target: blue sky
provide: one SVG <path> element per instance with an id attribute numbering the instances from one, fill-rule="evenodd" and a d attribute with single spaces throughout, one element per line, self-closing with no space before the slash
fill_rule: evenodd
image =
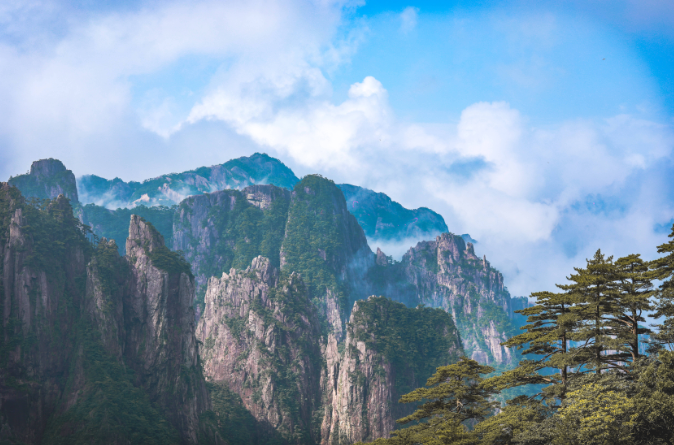
<path id="1" fill-rule="evenodd" d="M 78 175 L 90 174 L 136 180 L 217 163 L 261 150 L 281 159 L 300 175 L 315 173 L 387 193 L 407 207 L 429 207 L 441 213 L 454 233 L 469 233 L 479 241 L 476 249 L 505 274 L 507 287 L 516 295 L 551 289 L 598 248 L 617 257 L 637 251 L 649 259 L 656 256 L 655 245 L 664 242 L 674 217 L 673 163 L 674 129 L 674 3 L 652 0 L 441 2 L 274 1 L 110 2 L 38 0 L 2 2 L 0 14 L 0 177 L 25 172 L 35 158 L 58 157 Z M 380 246 L 397 256 L 416 240 L 406 240 L 403 244 Z"/>

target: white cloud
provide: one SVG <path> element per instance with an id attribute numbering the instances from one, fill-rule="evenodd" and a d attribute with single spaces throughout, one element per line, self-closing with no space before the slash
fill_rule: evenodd
<path id="1" fill-rule="evenodd" d="M 87 171 L 87 165 L 95 162 L 91 147 L 117 152 L 117 160 L 108 165 L 109 170 L 127 170 L 128 158 L 119 155 L 127 150 L 129 155 L 144 157 L 128 141 L 133 138 L 153 156 L 156 152 L 148 147 L 163 151 L 165 142 L 153 136 L 169 137 L 179 129 L 190 109 L 176 106 L 175 91 L 166 91 L 162 97 L 148 99 L 148 93 L 137 88 L 139 76 L 153 75 L 167 69 L 174 70 L 163 79 L 170 84 L 172 75 L 186 69 L 180 66 L 190 63 L 189 57 L 209 58 L 223 67 L 212 81 L 215 89 L 223 77 L 229 79 L 236 89 L 263 96 L 274 90 L 279 100 L 288 99 L 300 82 L 312 94 L 324 94 L 331 89 L 321 71 L 321 64 L 331 67 L 349 54 L 349 45 L 357 45 L 357 37 L 347 36 L 341 44 L 333 42 L 335 31 L 341 22 L 343 9 L 354 2 L 285 0 L 287 1 L 171 2 L 152 7 L 143 6 L 119 12 L 84 12 L 72 10 L 57 2 L 41 2 L 29 7 L 18 3 L 0 9 L 0 61 L 0 114 L 7 117 L 0 124 L 0 137 L 11 141 L 4 150 L 11 151 L 10 160 L 1 170 L 7 176 L 40 157 L 52 156 L 61 158 L 77 171 Z M 266 104 L 261 100 L 238 110 L 242 119 L 259 114 Z M 160 174 L 161 170 L 149 173 L 138 168 L 137 174 Z M 267 72 L 266 83 L 254 81 Z M 161 168 L 164 160 L 157 160 L 151 165 Z M 16 29 L 11 25 L 18 21 L 23 24 Z"/>
<path id="2" fill-rule="evenodd" d="M 406 7 L 400 15 L 400 19 L 401 23 L 400 28 L 403 33 L 407 33 L 413 30 L 417 25 L 419 8 L 408 6 L 410 7 Z"/>
<path id="3" fill-rule="evenodd" d="M 338 105 L 333 105 L 329 100 L 315 97 L 321 96 L 324 79 L 310 69 L 298 76 L 289 76 L 280 80 L 267 78 L 260 81 L 266 88 L 267 97 L 260 94 L 260 87 L 253 86 L 242 94 L 240 89 L 235 90 L 237 94 L 232 94 L 232 88 L 223 88 L 208 96 L 192 110 L 188 122 L 195 122 L 201 119 L 216 118 L 225 121 L 241 133 L 249 136 L 259 144 L 288 154 L 308 167 L 354 168 L 358 149 L 366 149 L 388 133 L 390 111 L 387 101 L 387 93 L 379 81 L 369 76 L 360 83 L 353 84 L 349 90 L 347 100 Z M 274 112 L 274 101 L 285 98 L 295 91 L 305 78 L 309 78 L 310 94 L 312 98 L 296 107 L 287 107 Z"/>
<path id="4" fill-rule="evenodd" d="M 370 75 L 352 84 L 345 99 L 334 101 L 330 73 L 346 65 L 366 32 L 363 24 L 351 24 L 351 30 L 339 39 L 345 2 L 287 0 L 282 2 L 254 1 L 167 3 L 153 9 L 141 6 L 125 12 L 63 15 L 65 7 L 57 2 L 35 2 L 27 7 L 18 2 L 0 9 L 0 75 L 0 141 L 3 145 L 0 168 L 5 177 L 25 171 L 34 159 L 57 156 L 76 172 L 139 179 L 220 162 L 256 151 L 267 151 L 291 165 L 297 173 L 318 172 L 339 182 L 349 182 L 387 193 L 407 207 L 427 206 L 441 213 L 454 233 L 469 233 L 479 241 L 477 248 L 506 273 L 506 283 L 518 295 L 558 283 L 598 247 L 620 255 L 654 245 L 659 238 L 652 225 L 670 220 L 673 213 L 672 199 L 663 192 L 671 187 L 667 171 L 658 170 L 670 158 L 674 140 L 671 127 L 627 113 L 603 119 L 570 120 L 534 127 L 526 115 L 504 102 L 480 102 L 466 107 L 453 123 L 408 122 L 394 113 L 386 86 Z M 190 56 L 211 60 L 214 74 L 201 81 L 201 89 L 186 106 L 171 88 L 171 76 L 192 62 Z M 418 9 L 409 7 L 399 15 L 401 32 L 408 33 L 417 27 Z M 551 45 L 551 19 L 526 38 L 539 45 Z M 143 76 L 159 76 L 166 70 L 166 85 L 141 87 Z M 606 208 L 588 207 L 588 196 Z"/>

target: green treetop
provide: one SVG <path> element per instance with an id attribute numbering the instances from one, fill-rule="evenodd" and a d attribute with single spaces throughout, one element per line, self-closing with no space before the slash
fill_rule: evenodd
<path id="1" fill-rule="evenodd" d="M 538 300 L 536 305 L 516 312 L 528 316 L 528 324 L 521 328 L 527 331 L 511 338 L 502 345 L 524 349 L 523 355 L 533 354 L 535 359 L 521 361 L 519 367 L 489 379 L 487 384 L 498 389 L 502 389 L 531 384 L 547 384 L 546 391 L 543 398 L 549 399 L 553 397 L 563 398 L 568 376 L 568 369 L 575 364 L 572 357 L 568 355 L 568 341 L 574 328 L 578 323 L 577 315 L 572 311 L 573 295 L 568 293 L 537 292 L 530 295 Z M 558 369 L 557 375 L 546 375 L 541 372 L 547 368 Z"/>
<path id="2" fill-rule="evenodd" d="M 641 356 L 639 348 L 639 335 L 650 334 L 651 330 L 638 324 L 646 321 L 642 314 L 653 309 L 651 298 L 656 293 L 652 290 L 653 286 L 650 277 L 648 264 L 641 259 L 639 254 L 632 254 L 616 260 L 614 282 L 618 295 L 613 315 L 613 332 L 616 339 L 628 347 L 628 352 L 622 357 L 633 362 Z"/>
<path id="3" fill-rule="evenodd" d="M 667 255 L 651 262 L 650 266 L 653 279 L 663 280 L 658 289 L 658 295 L 659 299 L 654 316 L 656 318 L 664 316 L 665 318 L 663 322 L 658 328 L 658 333 L 653 336 L 653 349 L 656 350 L 668 345 L 670 350 L 674 348 L 674 282 L 672 278 L 674 275 L 674 224 L 672 230 L 669 236 L 670 240 L 657 247 L 658 253 L 665 253 Z"/>
<path id="4" fill-rule="evenodd" d="M 392 432 L 392 439 L 379 439 L 373 443 L 377 444 L 405 445 L 418 444 L 430 445 L 453 444 L 469 445 L 478 443 L 477 436 L 465 426 L 465 423 L 480 421 L 492 414 L 498 403 L 488 400 L 496 392 L 484 387 L 482 375 L 493 372 L 493 368 L 481 365 L 473 360 L 463 357 L 458 363 L 437 368 L 436 373 L 427 380 L 426 387 L 419 388 L 403 396 L 400 403 L 415 403 L 424 401 L 413 414 L 396 421 L 401 424 L 414 423 L 411 427 Z"/>
<path id="5" fill-rule="evenodd" d="M 572 334 L 570 340 L 574 341 L 575 345 L 571 350 L 578 367 L 578 372 L 594 371 L 598 373 L 606 369 L 618 368 L 625 369 L 623 364 L 625 348 L 620 339 L 616 339 L 614 335 L 615 331 L 614 314 L 618 311 L 617 304 L 619 294 L 614 285 L 615 267 L 612 257 L 605 257 L 598 249 L 593 258 L 587 260 L 587 268 L 574 268 L 577 273 L 567 277 L 571 284 L 559 285 L 559 287 L 573 295 L 575 300 L 575 304 L 572 309 L 579 319 L 579 324 Z"/>

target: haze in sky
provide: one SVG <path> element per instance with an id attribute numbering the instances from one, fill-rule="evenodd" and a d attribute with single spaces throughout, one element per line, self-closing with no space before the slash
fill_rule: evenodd
<path id="1" fill-rule="evenodd" d="M 1 2 L 0 15 L 0 179 L 26 171 L 33 160 L 54 156 L 76 173 L 137 180 L 222 162 L 258 151 L 280 158 L 298 174 L 319 173 L 340 183 L 352 183 L 382 192 L 409 208 L 427 206 L 443 215 L 451 231 L 478 239 L 477 254 L 486 254 L 492 265 L 502 271 L 513 296 L 552 289 L 599 248 L 618 257 L 638 251 L 648 260 L 656 256 L 655 246 L 665 241 L 674 220 L 674 127 L 674 2 L 649 0 L 631 1 L 394 2 L 308 1 L 74 2 L 40 0 Z"/>

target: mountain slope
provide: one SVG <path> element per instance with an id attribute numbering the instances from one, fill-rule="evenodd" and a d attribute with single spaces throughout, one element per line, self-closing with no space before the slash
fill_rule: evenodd
<path id="1" fill-rule="evenodd" d="M 210 404 L 198 361 L 193 312 L 194 287 L 188 265 L 167 249 L 157 231 L 137 217 L 131 220 L 126 258 L 120 257 L 114 242 L 103 240 L 95 247 L 90 244 L 67 199 L 63 195 L 38 207 L 27 205 L 17 189 L 1 182 L 0 187 L 0 335 L 0 430 L 5 441 L 32 444 L 86 444 L 197 443 L 199 436 L 209 428 L 200 418 Z"/>
<path id="2" fill-rule="evenodd" d="M 173 173 L 146 180 L 141 183 L 132 181 L 127 183 L 118 178 L 109 180 L 93 175 L 82 176 L 77 183 L 82 203 L 87 204 L 91 203 L 108 208 L 131 207 L 141 204 L 148 206 L 163 205 L 169 206 L 177 204 L 188 196 L 228 189 L 239 189 L 256 184 L 271 184 L 290 189 L 297 183 L 298 179 L 291 170 L 279 161 L 264 154 L 256 153 L 251 156 L 238 158 L 222 164 L 179 173 Z"/>
<path id="3" fill-rule="evenodd" d="M 124 250 L 125 224 L 130 212 L 116 209 L 137 208 L 136 212 L 154 224 L 168 241 L 172 234 L 166 228 L 166 211 L 155 212 L 141 208 L 165 207 L 170 209 L 188 197 L 228 189 L 240 190 L 251 185 L 269 184 L 291 190 L 299 180 L 290 169 L 280 161 L 265 154 L 256 153 L 250 156 L 234 159 L 223 164 L 180 173 L 174 173 L 140 182 L 125 182 L 118 178 L 110 180 L 93 175 L 84 175 L 78 179 L 74 188 L 74 175 L 57 160 L 36 161 L 31 169 L 32 173 L 11 178 L 10 182 L 19 187 L 24 195 L 52 199 L 62 192 L 75 204 L 80 200 L 84 207 L 78 214 L 83 222 L 91 225 L 97 235 L 116 240 L 122 254 Z M 356 219 L 365 232 L 367 238 L 376 242 L 430 239 L 448 230 L 443 217 L 427 208 L 406 209 L 386 195 L 353 185 L 338 184 L 347 202 L 347 209 Z"/>
<path id="4" fill-rule="evenodd" d="M 501 273 L 491 267 L 485 256 L 481 260 L 475 255 L 473 245 L 464 241 L 463 237 L 445 232 L 433 241 L 424 241 L 411 248 L 403 257 L 401 262 L 389 261 L 383 252 L 377 251 L 377 265 L 369 271 L 369 276 L 378 293 L 413 307 L 419 304 L 444 309 L 453 316 L 459 330 L 466 353 L 478 362 L 499 365 L 515 365 L 517 358 L 512 350 L 500 346 L 514 331 L 512 305 L 510 295 L 505 287 Z"/>
<path id="5" fill-rule="evenodd" d="M 411 210 L 404 207 L 383 193 L 377 193 L 365 188 L 347 184 L 339 184 L 338 186 L 343 193 L 349 210 L 356 218 L 369 239 L 380 241 L 402 240 L 408 238 L 417 239 L 429 239 L 448 231 L 445 221 L 440 215 L 427 208 L 422 208 Z"/>

